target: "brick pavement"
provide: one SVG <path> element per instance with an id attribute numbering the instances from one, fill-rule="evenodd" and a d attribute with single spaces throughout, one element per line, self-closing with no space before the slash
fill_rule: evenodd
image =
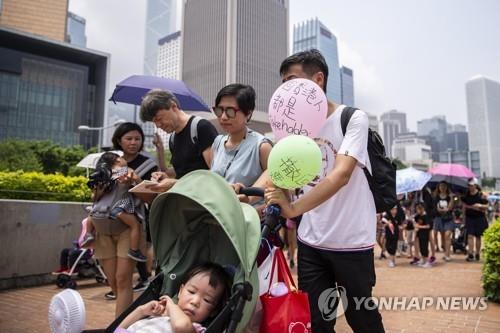
<path id="1" fill-rule="evenodd" d="M 480 283 L 481 271 L 481 263 L 466 263 L 463 255 L 455 255 L 452 262 L 448 263 L 438 262 L 435 267 L 428 269 L 408 266 L 408 259 L 399 259 L 397 268 L 388 268 L 386 261 L 376 260 L 377 284 L 374 290 L 374 296 L 482 296 L 482 291 Z M 438 332 L 478 332 L 487 333 L 500 332 L 500 304 L 488 303 L 485 311 L 448 311 L 438 310 L 434 308 L 423 311 L 381 311 L 387 333 Z M 49 332 L 47 320 L 48 305 L 52 296 L 60 290 L 52 285 L 38 287 L 11 290 L 0 292 L 0 332 L 5 333 L 32 332 Z M 86 328 L 103 328 L 113 319 L 114 307 L 114 302 L 104 300 L 103 295 L 109 288 L 97 284 L 92 280 L 79 282 L 78 291 L 82 294 L 87 310 L 87 320 Z M 340 317 L 335 328 L 337 333 L 351 332 L 344 317 Z"/>

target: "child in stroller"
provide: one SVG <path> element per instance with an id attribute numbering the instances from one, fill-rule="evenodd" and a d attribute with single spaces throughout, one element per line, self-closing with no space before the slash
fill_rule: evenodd
<path id="1" fill-rule="evenodd" d="M 232 283 L 230 275 L 219 264 L 206 262 L 190 270 L 183 280 L 178 295 L 178 301 L 176 305 L 169 296 L 161 296 L 159 301 L 154 300 L 140 306 L 130 313 L 121 323 L 115 332 L 168 332 L 178 333 L 189 332 L 204 332 L 203 322 L 219 312 L 229 296 Z"/>
<path id="2" fill-rule="evenodd" d="M 93 200 L 94 204 L 90 213 L 89 220 L 88 231 L 82 244 L 83 247 L 91 243 L 94 239 L 94 227 L 92 219 L 104 219 L 109 218 L 115 220 L 117 219 L 126 224 L 130 229 L 130 248 L 127 255 L 134 260 L 141 262 L 147 261 L 147 257 L 142 253 L 139 247 L 141 232 L 139 219 L 144 219 L 144 214 L 137 208 L 140 204 L 135 202 L 134 198 L 128 191 L 128 185 L 124 183 L 125 178 L 130 174 L 134 175 L 133 171 L 128 168 L 126 160 L 115 153 L 109 152 L 105 152 L 100 158 L 97 164 L 96 171 L 90 177 L 88 185 L 92 190 Z"/>
<path id="3" fill-rule="evenodd" d="M 61 251 L 60 258 L 60 268 L 51 273 L 58 276 L 57 277 L 56 283 L 58 287 L 76 289 L 76 282 L 71 279 L 75 276 L 89 277 L 94 276 L 98 283 L 106 283 L 106 278 L 104 273 L 97 261 L 92 258 L 93 254 L 93 249 L 83 248 L 82 249 L 81 244 L 87 231 L 88 219 L 86 218 L 81 221 L 82 229 L 78 240 L 73 241 L 74 248 L 65 248 Z"/>

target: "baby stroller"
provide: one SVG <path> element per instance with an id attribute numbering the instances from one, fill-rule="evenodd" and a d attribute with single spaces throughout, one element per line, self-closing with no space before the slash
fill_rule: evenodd
<path id="1" fill-rule="evenodd" d="M 216 262 L 224 266 L 232 266 L 235 270 L 234 280 L 230 298 L 222 310 L 207 327 L 206 333 L 242 331 L 249 320 L 258 298 L 259 289 L 256 260 L 261 238 L 261 229 L 259 217 L 254 208 L 244 203 L 239 202 L 233 190 L 222 177 L 205 170 L 197 170 L 183 177 L 167 192 L 160 194 L 153 202 L 150 212 L 150 226 L 152 241 L 159 267 L 161 271 L 132 305 L 104 330 L 93 330 L 84 332 L 103 332 L 112 333 L 124 318 L 137 307 L 151 300 L 158 299 L 160 295 L 167 294 L 172 297 L 177 293 L 182 276 L 188 272 L 191 267 L 206 261 Z M 251 195 L 262 195 L 262 190 Z"/>
<path id="2" fill-rule="evenodd" d="M 97 283 L 107 284 L 107 279 L 103 270 L 96 259 L 93 258 L 93 250 L 79 247 L 87 231 L 87 220 L 86 218 L 82 220 L 82 230 L 78 241 L 74 241 L 74 248 L 69 251 L 69 257 L 74 256 L 76 253 L 77 256 L 73 263 L 66 272 L 62 272 L 56 276 L 56 285 L 60 288 L 67 288 L 76 289 L 77 283 L 75 280 L 76 277 L 86 278 L 95 277 Z"/>

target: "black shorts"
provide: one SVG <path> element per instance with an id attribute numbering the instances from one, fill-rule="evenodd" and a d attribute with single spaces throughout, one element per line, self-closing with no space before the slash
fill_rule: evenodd
<path id="1" fill-rule="evenodd" d="M 488 223 L 485 216 L 472 217 L 466 216 L 465 221 L 465 225 L 467 232 L 468 235 L 472 235 L 476 237 L 481 237 L 486 229 L 488 228 Z"/>

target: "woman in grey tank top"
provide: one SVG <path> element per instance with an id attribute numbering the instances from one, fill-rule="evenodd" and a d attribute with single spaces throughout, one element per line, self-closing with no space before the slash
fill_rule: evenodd
<path id="1" fill-rule="evenodd" d="M 251 86 L 240 84 L 230 84 L 220 90 L 217 95 L 213 109 L 214 113 L 217 117 L 220 125 L 227 134 L 217 136 L 212 146 L 213 156 L 211 166 L 211 170 L 222 176 L 230 183 L 240 183 L 246 186 L 252 186 L 255 182 L 267 168 L 268 157 L 272 147 L 271 141 L 262 135 L 248 128 L 247 124 L 250 120 L 255 107 L 255 91 Z"/>

